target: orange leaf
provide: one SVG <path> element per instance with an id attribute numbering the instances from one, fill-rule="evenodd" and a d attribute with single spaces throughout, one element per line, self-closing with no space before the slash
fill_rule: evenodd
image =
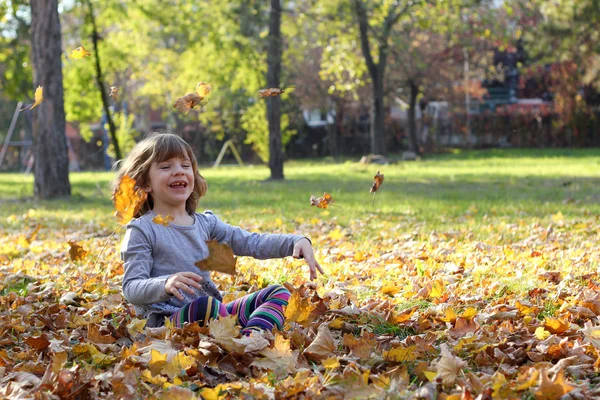
<path id="1" fill-rule="evenodd" d="M 556 334 L 558 334 L 566 332 L 570 327 L 570 323 L 561 319 L 557 318 L 547 318 L 544 323 L 544 327 L 550 332 Z"/>
<path id="2" fill-rule="evenodd" d="M 166 227 L 174 220 L 174 217 L 170 215 L 163 216 L 161 215 L 157 215 L 157 216 L 152 219 L 152 220 L 154 223 L 162 225 Z"/>
<path id="3" fill-rule="evenodd" d="M 553 381 L 549 380 L 546 369 L 540 372 L 540 383 L 538 388 L 534 394 L 536 400 L 558 400 L 565 394 L 573 390 L 575 388 L 565 382 L 563 370 L 560 370 L 555 377 Z"/>
<path id="4" fill-rule="evenodd" d="M 121 225 L 126 225 L 137 213 L 147 198 L 147 193 L 136 186 L 136 181 L 125 174 L 121 179 L 118 186 L 113 193 L 112 200 L 116 209 L 115 216 Z"/>
<path id="5" fill-rule="evenodd" d="M 196 262 L 195 265 L 202 270 L 208 270 L 226 273 L 232 275 L 236 275 L 236 265 L 237 259 L 234 255 L 230 247 L 226 244 L 212 240 L 207 242 L 206 242 L 209 252 L 209 257 L 203 260 Z"/>
<path id="6" fill-rule="evenodd" d="M 350 349 L 350 355 L 360 358 L 366 358 L 370 356 L 372 352 L 377 346 L 377 342 L 375 339 L 375 335 L 366 331 L 361 338 L 357 338 L 351 334 L 345 334 L 343 338 L 343 344 Z"/>
<path id="7" fill-rule="evenodd" d="M 188 93 L 184 96 L 177 99 L 173 107 L 177 109 L 180 112 L 184 114 L 188 112 L 196 106 L 201 107 L 207 104 L 209 100 L 211 89 L 210 85 L 202 82 L 197 84 L 196 92 Z"/>
<path id="8" fill-rule="evenodd" d="M 70 57 L 72 59 L 80 59 L 91 56 L 90 52 L 86 50 L 84 46 L 81 46 L 71 51 Z"/>
<path id="9" fill-rule="evenodd" d="M 285 309 L 285 322 L 295 322 L 305 327 L 306 327 L 311 323 L 314 318 L 311 314 L 316 307 L 316 305 L 311 304 L 310 299 L 306 298 L 302 298 L 298 292 L 294 291 L 291 296 L 288 303 L 287 307 Z"/>
<path id="10" fill-rule="evenodd" d="M 95 324 L 88 324 L 88 340 L 93 343 L 104 344 L 111 344 L 117 341 L 116 339 L 110 335 L 105 335 L 100 332 L 100 328 Z"/>
<path id="11" fill-rule="evenodd" d="M 43 334 L 37 337 L 29 337 L 25 339 L 25 343 L 36 350 L 39 351 L 46 349 L 50 344 L 50 342 L 47 337 L 46 334 Z"/>
<path id="12" fill-rule="evenodd" d="M 68 240 L 68 244 L 70 245 L 69 254 L 72 261 L 82 260 L 83 258 L 89 254 L 89 251 L 87 251 L 80 245 L 77 242 Z"/>
<path id="13" fill-rule="evenodd" d="M 260 98 L 271 97 L 277 96 L 285 92 L 285 89 L 273 88 L 267 88 L 269 89 L 265 89 L 259 90 L 259 96 Z"/>
<path id="14" fill-rule="evenodd" d="M 381 184 L 383 183 L 384 179 L 384 175 L 379 173 L 381 172 L 379 171 L 377 171 L 377 172 L 373 179 L 374 179 L 374 181 L 370 190 L 370 193 L 374 193 L 377 192 Z"/>
<path id="15" fill-rule="evenodd" d="M 320 208 L 324 209 L 328 208 L 329 204 L 334 202 L 331 195 L 329 193 L 325 192 L 324 193 L 323 197 L 317 198 L 315 196 L 311 196 L 310 200 L 311 206 L 317 206 L 315 207 Z"/>
<path id="16" fill-rule="evenodd" d="M 211 91 L 211 87 L 209 83 L 199 82 L 196 87 L 195 91 L 200 97 L 205 98 L 210 95 Z"/>

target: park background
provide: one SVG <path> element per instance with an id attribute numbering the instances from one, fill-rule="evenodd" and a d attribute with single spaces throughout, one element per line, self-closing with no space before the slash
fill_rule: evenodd
<path id="1" fill-rule="evenodd" d="M 467 399 L 508 398 L 590 398 L 599 395 L 600 338 L 600 263 L 600 172 L 598 3 L 594 1 L 420 1 L 362 0 L 280 1 L 34 0 L 0 2 L 0 143 L 5 143 L 0 169 L 0 387 L 1 396 L 179 398 L 369 398 Z M 296 233 L 309 236 L 326 275 L 309 284 L 303 261 L 239 259 L 235 277 L 214 273 L 214 279 L 229 300 L 274 283 L 289 283 L 294 294 L 283 331 L 252 343 L 232 341 L 240 333 L 225 320 L 206 328 L 147 330 L 121 295 L 122 262 L 118 253 L 123 231 L 113 216 L 109 169 L 144 135 L 154 131 L 177 132 L 192 145 L 210 189 L 199 208 L 212 210 L 225 221 L 255 232 Z M 176 99 L 193 92 L 199 81 L 211 83 L 210 102 L 183 113 L 173 107 Z M 310 205 L 310 197 L 330 193 L 335 201 L 325 210 Z M 228 146 L 219 168 L 212 166 L 226 143 L 232 143 L 243 159 L 241 167 Z M 386 177 L 375 195 L 369 192 L 378 170 Z M 260 98 L 259 89 L 283 88 L 280 96 Z M 43 101 L 35 103 L 37 86 L 43 87 Z"/>

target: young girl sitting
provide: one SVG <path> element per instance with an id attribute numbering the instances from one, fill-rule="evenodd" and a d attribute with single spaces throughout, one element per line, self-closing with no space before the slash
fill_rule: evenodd
<path id="1" fill-rule="evenodd" d="M 121 257 L 124 262 L 123 292 L 126 299 L 135 306 L 137 314 L 147 320 L 147 326 L 156 327 L 164 324 L 165 316 L 180 328 L 185 322 L 196 322 L 203 325 L 220 316 L 236 315 L 245 335 L 254 330 L 272 330 L 274 326 L 281 330 L 284 320 L 282 307 L 288 304 L 290 292 L 282 285 L 273 285 L 223 305 L 222 296 L 211 279 L 209 271 L 202 271 L 193 264 L 210 256 L 206 241 L 213 240 L 229 245 L 236 255 L 264 259 L 291 256 L 305 259 L 310 269 L 310 278 L 314 279 L 322 269 L 316 261 L 310 241 L 303 236 L 295 235 L 251 233 L 223 222 L 211 212 L 197 213 L 196 208 L 200 199 L 207 191 L 206 182 L 198 171 L 196 159 L 190 146 L 175 134 L 152 134 L 134 147 L 119 168 L 116 182 L 126 175 L 135 180 L 137 186 L 148 193 L 147 200 L 128 225 L 121 247 Z M 175 218 L 166 226 L 152 222 L 158 214 Z"/>

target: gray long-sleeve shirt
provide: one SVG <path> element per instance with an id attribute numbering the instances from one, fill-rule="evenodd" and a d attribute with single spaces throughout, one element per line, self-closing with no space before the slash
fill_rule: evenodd
<path id="1" fill-rule="evenodd" d="M 222 296 L 210 277 L 210 272 L 201 270 L 193 263 L 208 258 L 209 252 L 205 241 L 214 240 L 229 245 L 237 256 L 251 256 L 258 259 L 279 258 L 292 255 L 294 244 L 304 236 L 296 235 L 250 233 L 240 228 L 229 225 L 223 222 L 210 211 L 193 214 L 194 223 L 189 226 L 170 224 L 166 227 L 151 220 L 157 215 L 151 211 L 129 223 L 121 247 L 121 257 L 124 262 L 123 293 L 125 298 L 134 305 L 137 315 L 147 320 L 147 326 L 153 327 L 161 325 L 164 321 L 164 317 L 170 315 L 199 296 L 208 295 L 221 300 Z M 203 277 L 200 289 L 195 289 L 195 296 L 184 292 L 184 301 L 166 293 L 165 284 L 168 277 L 172 274 L 184 271 L 193 272 Z"/>

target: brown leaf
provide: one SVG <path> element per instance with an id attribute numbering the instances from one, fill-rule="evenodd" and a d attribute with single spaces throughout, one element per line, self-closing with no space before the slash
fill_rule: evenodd
<path id="1" fill-rule="evenodd" d="M 479 325 L 472 319 L 469 320 L 461 317 L 457 317 L 454 327 L 449 330 L 449 334 L 454 338 L 459 338 L 471 332 L 475 332 L 479 329 Z"/>
<path id="2" fill-rule="evenodd" d="M 72 261 L 76 261 L 81 260 L 89 254 L 89 251 L 87 251 L 80 245 L 77 242 L 68 240 L 68 243 L 70 247 L 69 252 L 70 257 Z"/>
<path id="3" fill-rule="evenodd" d="M 381 172 L 379 171 L 377 171 L 377 172 L 373 179 L 374 179 L 374 181 L 370 190 L 370 193 L 374 193 L 377 192 L 381 184 L 383 183 L 384 179 L 384 175 L 379 173 Z"/>
<path id="4" fill-rule="evenodd" d="M 271 347 L 264 348 L 260 353 L 264 358 L 256 358 L 250 365 L 261 369 L 265 369 L 280 373 L 291 373 L 295 372 L 296 368 L 297 351 L 292 351 L 290 347 L 290 341 L 285 339 L 281 334 L 276 334 L 272 349 Z"/>
<path id="5" fill-rule="evenodd" d="M 236 275 L 236 265 L 237 259 L 228 245 L 224 243 L 220 243 L 214 240 L 206 242 L 209 252 L 209 257 L 203 260 L 196 262 L 195 265 L 202 270 L 208 270 L 226 273 L 232 275 Z"/>
<path id="6" fill-rule="evenodd" d="M 540 381 L 538 389 L 535 391 L 534 395 L 536 400 L 558 400 L 565 394 L 573 390 L 575 388 L 566 383 L 564 376 L 564 371 L 561 370 L 551 382 L 545 369 L 540 372 Z"/>
<path id="7" fill-rule="evenodd" d="M 111 86 L 109 96 L 113 98 L 116 103 L 118 96 L 118 87 L 116 86 Z"/>
<path id="8" fill-rule="evenodd" d="M 117 341 L 116 339 L 110 335 L 111 334 L 106 335 L 100 332 L 100 328 L 95 324 L 88 324 L 88 340 L 93 343 L 102 344 L 111 344 Z"/>
<path id="9" fill-rule="evenodd" d="M 370 356 L 377 346 L 377 342 L 373 333 L 365 332 L 362 337 L 358 338 L 351 334 L 346 333 L 343 338 L 343 344 L 350 349 L 350 355 L 360 358 L 366 358 Z"/>
<path id="10" fill-rule="evenodd" d="M 329 193 L 325 192 L 323 196 L 324 197 L 316 198 L 315 196 L 311 196 L 310 201 L 311 206 L 317 206 L 315 207 L 320 208 L 324 209 L 328 208 L 329 204 L 334 202 L 331 195 Z"/>
<path id="11" fill-rule="evenodd" d="M 136 181 L 125 174 L 121 179 L 118 186 L 114 191 L 112 195 L 112 200 L 116 209 L 115 216 L 121 225 L 126 225 L 138 212 L 147 198 L 147 192 L 144 191 L 136 186 Z"/>
<path id="12" fill-rule="evenodd" d="M 318 333 L 314 341 L 304 350 L 303 354 L 308 358 L 314 361 L 320 361 L 325 359 L 333 355 L 334 351 L 336 350 L 336 346 L 332 335 L 327 325 L 325 324 L 321 324 L 318 330 Z"/>
<path id="13" fill-rule="evenodd" d="M 174 217 L 170 215 L 163 216 L 161 215 L 157 215 L 151 220 L 155 223 L 167 227 L 171 221 L 172 222 L 174 219 Z"/>
<path id="14" fill-rule="evenodd" d="M 271 97 L 277 96 L 285 92 L 285 89 L 273 88 L 269 88 L 267 89 L 263 89 L 258 92 L 260 98 Z"/>
<path id="15" fill-rule="evenodd" d="M 185 114 L 195 107 L 202 107 L 208 103 L 210 96 L 211 90 L 211 86 L 203 82 L 199 82 L 197 86 L 195 92 L 188 93 L 184 96 L 179 98 L 175 101 L 174 106 L 178 111 Z"/>
<path id="16" fill-rule="evenodd" d="M 39 351 L 46 349 L 50 344 L 50 342 L 47 337 L 44 333 L 39 336 L 35 337 L 29 337 L 25 339 L 25 343 L 36 350 Z"/>
<path id="17" fill-rule="evenodd" d="M 447 345 L 444 342 L 441 346 L 441 356 L 439 360 L 435 363 L 435 367 L 439 377 L 441 377 L 443 384 L 447 387 L 452 386 L 455 382 L 458 375 L 464 366 L 468 365 L 463 360 L 453 355 L 450 351 Z"/>

